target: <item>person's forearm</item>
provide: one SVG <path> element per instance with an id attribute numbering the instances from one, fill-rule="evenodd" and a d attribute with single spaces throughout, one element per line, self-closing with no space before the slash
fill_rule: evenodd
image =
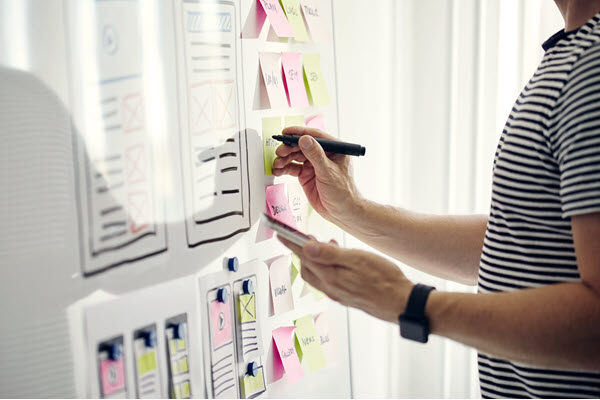
<path id="1" fill-rule="evenodd" d="M 458 216 L 443 216 L 419 214 L 390 206 L 386 206 L 365 200 L 360 200 L 352 212 L 352 216 L 335 222 L 346 231 L 371 246 L 406 264 L 436 276 L 471 285 L 475 284 L 487 221 L 487 217 L 482 215 Z"/>
<path id="2" fill-rule="evenodd" d="M 582 283 L 562 283 L 539 288 L 492 294 L 469 294 L 432 291 L 426 306 L 426 314 L 429 319 L 432 333 L 443 336 L 473 347 L 484 353 L 517 362 L 544 367 L 592 370 L 600 370 L 600 295 Z"/>

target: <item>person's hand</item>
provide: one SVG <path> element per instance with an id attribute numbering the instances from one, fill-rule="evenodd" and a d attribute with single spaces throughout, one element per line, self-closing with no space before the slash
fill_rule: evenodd
<path id="1" fill-rule="evenodd" d="M 312 240 L 301 247 L 278 236 L 279 240 L 296 254 L 301 259 L 301 276 L 306 282 L 325 293 L 332 299 L 342 304 L 360 309 L 378 318 L 392 322 L 397 322 L 399 315 L 404 312 L 413 285 L 396 265 L 382 257 L 362 250 L 339 248 L 335 242 L 327 244 Z"/>
<path id="2" fill-rule="evenodd" d="M 356 209 L 360 200 L 360 196 L 353 181 L 349 156 L 337 154 L 326 154 L 313 137 L 334 140 L 338 140 L 320 130 L 304 127 L 289 127 L 284 130 L 282 134 L 291 134 L 302 135 L 298 148 L 282 144 L 276 150 L 277 157 L 273 164 L 273 175 L 278 176 L 286 174 L 297 177 L 312 207 L 323 217 L 337 224 L 343 223 L 344 219 L 356 214 Z"/>

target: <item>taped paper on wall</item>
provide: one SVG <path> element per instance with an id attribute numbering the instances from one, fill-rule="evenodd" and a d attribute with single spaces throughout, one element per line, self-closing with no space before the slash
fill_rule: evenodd
<path id="1" fill-rule="evenodd" d="M 120 336 L 119 338 L 103 343 L 98 346 L 98 364 L 100 379 L 100 394 L 102 398 L 127 398 L 127 393 L 125 371 L 125 362 L 123 352 L 123 340 Z M 111 351 L 107 350 L 107 346 L 115 350 Z"/>
<path id="2" fill-rule="evenodd" d="M 158 367 L 156 339 L 156 330 L 154 326 L 154 330 L 143 332 L 148 336 L 144 337 L 139 337 L 134 340 L 134 351 L 136 374 L 136 389 L 137 397 L 142 399 L 153 398 L 161 398 L 160 385 L 160 379 Z"/>
<path id="3" fill-rule="evenodd" d="M 169 389 L 170 397 L 178 399 L 183 398 L 191 398 L 190 374 L 188 341 L 188 328 L 185 316 L 181 316 L 172 322 L 168 322 L 165 331 L 168 355 Z"/>
<path id="4" fill-rule="evenodd" d="M 178 41 L 178 62 L 182 157 L 187 240 L 190 247 L 219 240 L 223 240 L 249 229 L 249 189 L 245 131 L 242 123 L 244 106 L 240 101 L 243 97 L 238 95 L 240 84 L 240 51 L 238 44 L 238 11 L 234 1 L 207 2 L 193 2 L 178 0 L 175 3 L 176 30 Z"/>

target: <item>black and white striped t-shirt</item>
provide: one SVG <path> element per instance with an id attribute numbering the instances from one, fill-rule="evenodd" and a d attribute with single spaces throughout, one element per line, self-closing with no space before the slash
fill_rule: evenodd
<path id="1" fill-rule="evenodd" d="M 575 255 L 571 226 L 571 216 L 600 211 L 600 13 L 575 32 L 559 32 L 544 44 L 545 54 L 536 72 L 516 101 L 499 142 L 494 163 L 493 186 L 490 215 L 481 256 L 478 285 L 481 293 L 509 291 L 580 280 Z M 600 371 L 570 371 L 540 368 L 480 354 L 478 358 L 482 397 L 600 397 Z"/>

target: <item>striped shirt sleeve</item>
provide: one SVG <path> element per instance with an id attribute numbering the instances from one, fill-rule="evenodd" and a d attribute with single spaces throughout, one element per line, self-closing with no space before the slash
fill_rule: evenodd
<path id="1" fill-rule="evenodd" d="M 585 51 L 574 65 L 569 79 L 558 102 L 551 129 L 550 144 L 557 160 L 560 174 L 560 193 L 563 218 L 600 211 L 600 45 L 598 43 Z"/>

